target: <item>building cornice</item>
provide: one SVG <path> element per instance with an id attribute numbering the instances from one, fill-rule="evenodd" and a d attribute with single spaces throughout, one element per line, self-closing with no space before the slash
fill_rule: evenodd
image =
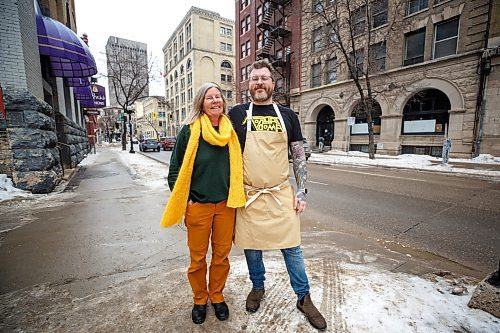
<path id="1" fill-rule="evenodd" d="M 227 24 L 234 25 L 234 21 L 227 18 L 221 17 L 219 13 L 192 6 L 178 25 L 168 40 L 164 45 L 162 49 L 165 54 L 168 46 L 176 36 L 178 31 L 183 27 L 187 20 L 193 16 L 194 14 L 218 20 Z"/>

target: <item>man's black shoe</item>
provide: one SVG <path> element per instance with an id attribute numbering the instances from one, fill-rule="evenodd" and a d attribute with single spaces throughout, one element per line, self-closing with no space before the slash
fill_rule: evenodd
<path id="1" fill-rule="evenodd" d="M 201 324 L 205 321 L 206 317 L 206 312 L 207 306 L 205 303 L 204 305 L 194 304 L 192 311 L 192 319 L 193 323 L 197 324 Z"/>
<path id="2" fill-rule="evenodd" d="M 215 311 L 215 314 L 218 320 L 223 321 L 229 318 L 229 310 L 227 305 L 225 302 L 221 302 L 219 303 L 212 303 L 213 306 Z"/>

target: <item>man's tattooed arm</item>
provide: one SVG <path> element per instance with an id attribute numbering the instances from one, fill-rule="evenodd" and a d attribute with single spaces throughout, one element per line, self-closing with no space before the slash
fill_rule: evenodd
<path id="1" fill-rule="evenodd" d="M 295 141 L 290 144 L 292 160 L 293 162 L 293 169 L 297 185 L 297 191 L 295 207 L 298 213 L 303 212 L 305 208 L 306 198 L 306 194 L 305 192 L 307 176 L 306 159 L 302 141 Z"/>

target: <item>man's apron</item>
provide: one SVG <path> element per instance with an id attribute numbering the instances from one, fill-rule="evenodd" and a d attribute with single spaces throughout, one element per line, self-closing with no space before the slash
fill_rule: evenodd
<path id="1" fill-rule="evenodd" d="M 251 103 L 247 112 L 247 129 L 245 145 L 243 156 L 245 190 L 247 203 L 245 207 L 237 209 L 236 215 L 235 238 L 235 245 L 243 249 L 250 249 L 265 250 L 291 248 L 300 245 L 300 220 L 293 207 L 295 196 L 294 190 L 289 183 L 288 142 L 285 125 L 278 107 L 273 103 L 274 108 L 284 132 L 251 131 L 253 103 Z"/>

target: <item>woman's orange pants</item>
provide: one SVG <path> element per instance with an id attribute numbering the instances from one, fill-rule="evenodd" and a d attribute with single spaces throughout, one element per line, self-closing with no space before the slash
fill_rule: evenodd
<path id="1" fill-rule="evenodd" d="M 193 203 L 188 205 L 185 216 L 185 220 L 187 228 L 187 241 L 190 253 L 190 264 L 188 270 L 188 279 L 193 291 L 195 304 L 206 304 L 209 297 L 212 303 L 224 302 L 224 298 L 222 293 L 229 273 L 230 266 L 228 257 L 231 249 L 235 222 L 235 209 L 226 207 L 226 200 L 217 204 L 207 203 Z M 208 291 L 206 282 L 207 268 L 206 257 L 210 239 L 212 248 L 212 256 L 209 271 L 209 278 Z"/>

